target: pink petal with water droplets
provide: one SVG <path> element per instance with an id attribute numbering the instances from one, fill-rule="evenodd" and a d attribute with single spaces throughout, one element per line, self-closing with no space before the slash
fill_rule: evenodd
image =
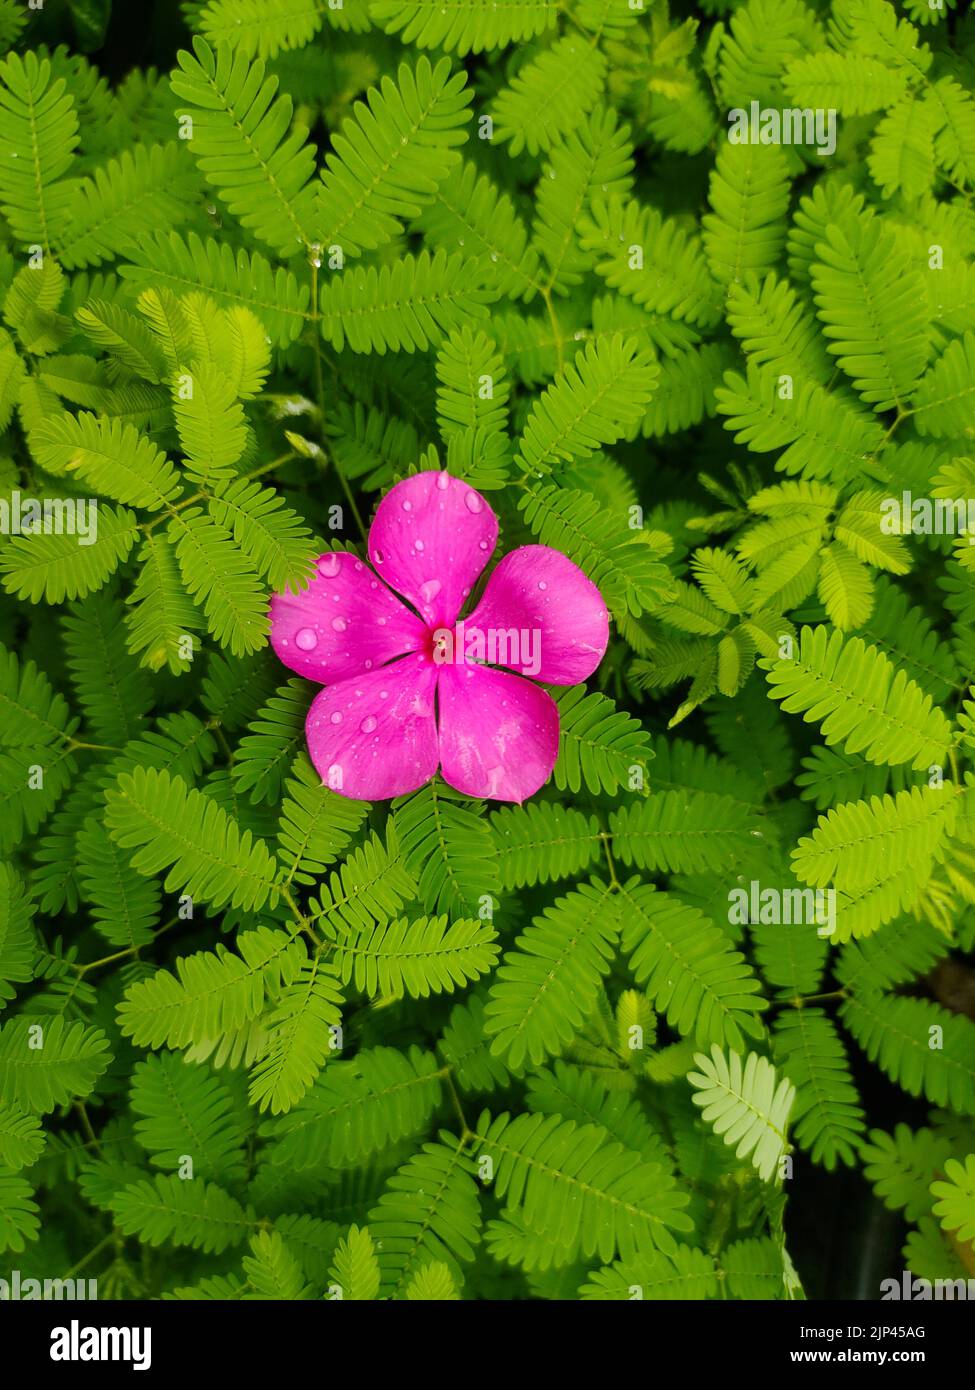
<path id="1" fill-rule="evenodd" d="M 550 776 L 558 754 L 559 718 L 555 702 L 539 686 L 507 672 L 469 664 L 441 666 L 438 694 L 442 775 L 451 786 L 472 797 L 521 802 L 536 792 Z"/>
<path id="2" fill-rule="evenodd" d="M 312 703 L 305 727 L 310 756 L 324 783 L 349 798 L 367 800 L 392 798 L 418 789 L 431 779 L 438 766 L 438 741 L 435 714 L 435 698 L 438 668 L 425 655 L 411 655 L 380 670 L 346 679 L 321 691 Z"/>
<path id="3" fill-rule="evenodd" d="M 503 664 L 548 684 L 569 685 L 583 681 L 596 669 L 607 649 L 609 631 L 606 605 L 596 585 L 564 554 L 547 546 L 529 545 L 506 554 L 491 574 L 478 607 L 464 622 L 468 635 L 473 629 L 526 632 L 528 638 L 519 640 L 518 660 L 507 660 Z"/>
<path id="4" fill-rule="evenodd" d="M 395 485 L 379 504 L 369 535 L 369 556 L 382 578 L 414 605 L 429 627 L 451 626 L 496 546 L 498 531 L 497 517 L 483 497 L 466 483 L 446 473 L 431 471 L 412 476 Z"/>
<path id="5" fill-rule="evenodd" d="M 364 563 L 347 552 L 332 552 L 318 558 L 315 576 L 307 588 L 297 594 L 287 591 L 271 599 L 271 645 L 282 662 L 303 677 L 321 683 L 329 683 L 377 668 L 403 653 L 421 651 L 425 642 L 425 627 Z"/>

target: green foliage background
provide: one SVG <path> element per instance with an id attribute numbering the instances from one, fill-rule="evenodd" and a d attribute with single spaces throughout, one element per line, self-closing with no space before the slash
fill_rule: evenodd
<path id="1" fill-rule="evenodd" d="M 0 1252 L 26 1275 L 98 1277 L 100 1297 L 780 1298 L 833 1293 L 797 1231 L 850 1192 L 848 1173 L 910 1224 L 902 1262 L 921 1278 L 975 1277 L 975 1055 L 971 963 L 975 918 L 975 554 L 964 536 L 892 535 L 881 526 L 883 498 L 975 496 L 975 22 L 924 0 L 708 0 L 699 7 L 618 1 L 232 0 L 141 7 L 138 27 L 102 0 L 28 7 L 0 0 L 0 496 L 100 499 L 98 542 L 48 534 L 0 536 L 0 1002 Z M 444 466 L 486 492 L 501 518 L 503 549 L 537 539 L 566 551 L 601 587 L 614 620 L 610 652 L 588 688 L 559 692 L 563 747 L 551 785 L 521 808 L 472 803 L 437 783 L 394 805 L 349 803 L 321 786 L 303 747 L 310 684 L 289 678 L 267 649 L 267 593 L 304 580 L 322 549 L 357 547 L 381 491 L 412 470 Z M 729 109 L 835 108 L 837 150 L 728 142 Z M 835 888 L 837 930 L 729 920 L 729 890 Z"/>

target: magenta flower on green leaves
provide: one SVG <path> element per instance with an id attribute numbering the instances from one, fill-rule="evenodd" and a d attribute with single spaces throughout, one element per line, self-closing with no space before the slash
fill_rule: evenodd
<path id="1" fill-rule="evenodd" d="M 433 470 L 395 484 L 378 507 L 367 542 L 371 567 L 348 552 L 321 555 L 308 588 L 275 596 L 271 605 L 271 643 L 278 657 L 297 674 L 325 686 L 310 706 L 306 727 L 309 754 L 324 783 L 354 800 L 388 799 L 419 789 L 440 770 L 445 782 L 471 797 L 523 802 L 549 778 L 558 754 L 559 721 L 556 703 L 537 683 L 572 685 L 586 679 L 600 663 L 608 642 L 608 615 L 598 589 L 567 556 L 547 546 L 527 545 L 505 555 L 491 574 L 476 609 L 465 619 L 461 612 L 498 542 L 498 520 L 483 496 L 459 478 Z"/>

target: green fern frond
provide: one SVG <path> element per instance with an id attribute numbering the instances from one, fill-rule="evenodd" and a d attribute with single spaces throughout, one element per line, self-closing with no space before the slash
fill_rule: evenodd
<path id="1" fill-rule="evenodd" d="M 351 938 L 353 933 L 369 933 L 377 923 L 388 922 L 397 917 L 403 905 L 415 901 L 417 884 L 405 865 L 394 827 L 388 823 L 385 843 L 374 834 L 348 855 L 342 867 L 320 882 L 317 897 L 310 904 L 314 919 L 321 920 L 330 939 L 341 945 Z"/>
<path id="2" fill-rule="evenodd" d="M 337 794 L 324 785 L 306 757 L 302 756 L 295 760 L 292 776 L 285 781 L 278 837 L 278 856 L 288 871 L 286 881 L 310 885 L 339 857 L 363 822 L 367 813 L 368 803 L 354 802 Z"/>
<path id="3" fill-rule="evenodd" d="M 873 221 L 853 222 L 844 227 L 827 227 L 825 240 L 817 247 L 817 260 L 812 267 L 812 280 L 818 313 L 832 352 L 864 401 L 882 410 L 905 407 L 925 369 L 930 349 L 920 272 L 916 271 L 898 248 L 895 236 L 877 217 Z"/>
<path id="4" fill-rule="evenodd" d="M 484 319 L 497 291 L 483 286 L 480 264 L 468 262 L 460 252 L 449 257 L 440 249 L 432 256 L 424 250 L 417 258 L 407 255 L 388 266 L 351 269 L 321 288 L 320 322 L 323 338 L 339 351 L 347 344 L 354 353 L 422 352 L 468 320 Z"/>
<path id="5" fill-rule="evenodd" d="M 341 1018 L 341 995 L 332 960 L 323 961 L 317 953 L 312 960 L 304 963 L 293 981 L 287 982 L 277 995 L 271 1008 L 262 1020 L 266 1031 L 266 1039 L 251 1078 L 248 1098 L 262 1110 L 269 1109 L 275 1114 L 289 1110 L 298 1102 L 319 1074 L 335 1045 Z"/>
<path id="6" fill-rule="evenodd" d="M 244 1207 L 216 1183 L 182 1181 L 178 1176 L 161 1174 L 152 1179 L 129 1184 L 115 1194 L 110 1208 L 120 1230 L 129 1235 L 136 1235 L 150 1246 L 158 1246 L 166 1243 L 198 1249 L 208 1253 L 220 1253 L 243 1242 L 257 1224 L 253 1209 Z"/>
<path id="7" fill-rule="evenodd" d="M 669 790 L 651 793 L 646 798 L 611 813 L 610 824 L 614 851 L 624 864 L 655 872 L 701 873 L 725 871 L 730 863 L 740 862 L 746 858 L 762 834 L 754 813 L 732 797 L 703 792 Z"/>
<path id="8" fill-rule="evenodd" d="M 197 506 L 175 514 L 170 524 L 169 533 L 186 590 L 202 606 L 209 628 L 219 643 L 238 656 L 260 649 L 265 643 L 269 626 L 266 592 L 250 559 L 239 549 L 231 532 L 211 519 Z"/>
<path id="9" fill-rule="evenodd" d="M 907 1124 L 899 1123 L 891 1134 L 875 1129 L 870 1131 L 869 1142 L 862 1143 L 861 1150 L 865 1175 L 887 1207 L 892 1210 L 903 1210 L 906 1221 L 915 1222 L 931 1211 L 931 1183 L 936 1174 L 942 1172 L 951 1150 L 950 1142 L 925 1127 L 913 1132 Z"/>
<path id="10" fill-rule="evenodd" d="M 975 1244 L 975 1155 L 969 1154 L 963 1163 L 953 1158 L 947 1159 L 944 1166 L 945 1180 L 931 1183 L 931 1195 L 939 1199 L 934 1203 L 933 1212 L 939 1219 L 942 1229 L 954 1233 L 954 1240 L 963 1243 Z"/>
<path id="11" fill-rule="evenodd" d="M 736 286 L 749 273 L 760 275 L 772 269 L 779 257 L 785 238 L 785 217 L 789 203 L 789 181 L 785 154 L 774 145 L 728 143 L 720 146 L 710 180 L 709 203 L 713 210 L 702 219 L 703 244 L 712 276 L 719 284 Z"/>
<path id="12" fill-rule="evenodd" d="M 481 808 L 440 781 L 434 781 L 394 807 L 393 821 L 406 864 L 417 880 L 419 897 L 428 911 L 482 917 L 485 905 L 491 911 L 500 894 L 500 881 L 496 855 L 487 822 L 480 813 Z"/>
<path id="13" fill-rule="evenodd" d="M 490 816 L 490 830 L 497 849 L 501 887 L 519 888 L 569 877 L 585 871 L 598 857 L 601 839 L 598 823 L 595 817 L 553 802 L 538 802 L 519 807 L 506 807 Z"/>
<path id="14" fill-rule="evenodd" d="M 714 1044 L 710 1057 L 697 1053 L 695 1061 L 700 1070 L 689 1074 L 688 1080 L 695 1089 L 693 1100 L 702 1110 L 702 1116 L 729 1145 L 737 1145 L 736 1157 L 749 1157 L 764 1182 L 771 1182 L 787 1146 L 786 1131 L 795 1096 L 795 1088 L 788 1079 L 779 1077 L 767 1059 L 750 1052 L 744 1059 L 733 1049 L 726 1055 Z"/>
<path id="15" fill-rule="evenodd" d="M 450 921 L 447 916 L 401 919 L 342 933 L 333 944 L 330 957 L 343 981 L 351 981 L 356 989 L 371 998 L 407 996 L 421 998 L 463 987 L 489 971 L 497 959 L 494 928 L 484 923 L 462 919 Z"/>
<path id="16" fill-rule="evenodd" d="M 841 634 L 822 627 L 801 629 L 799 649 L 791 659 L 763 660 L 772 699 L 780 700 L 785 711 L 803 713 L 806 719 L 820 721 L 827 744 L 840 746 L 849 754 L 862 752 L 869 762 L 893 764 L 908 762 L 916 769 L 944 762 L 951 729 L 944 715 L 924 692 L 881 652 L 855 637 L 846 641 Z"/>
<path id="17" fill-rule="evenodd" d="M 493 110 L 496 138 L 509 142 L 512 156 L 526 149 L 532 155 L 551 148 L 557 138 L 574 129 L 592 109 L 602 93 L 606 74 L 606 59 L 601 50 L 578 35 L 568 34 L 520 68 L 508 87 L 496 97 Z"/>
<path id="18" fill-rule="evenodd" d="M 305 960 L 303 950 L 287 933 L 261 927 L 238 936 L 235 955 L 219 944 L 214 952 L 203 951 L 178 959 L 175 975 L 164 969 L 130 986 L 119 1008 L 119 1023 L 124 1034 L 131 1037 L 137 1046 L 185 1048 L 231 1033 L 261 1014 L 266 992 L 294 982 Z"/>
<path id="19" fill-rule="evenodd" d="M 203 618 L 185 592 L 174 547 L 165 535 L 155 532 L 146 532 L 138 552 L 139 574 L 127 602 L 133 607 L 126 617 L 128 649 L 134 654 L 142 653 L 141 664 L 155 671 L 167 666 L 175 675 L 187 670 L 196 643 L 192 635 L 203 626 Z M 190 652 L 186 651 L 186 637 L 190 635 Z"/>
<path id="20" fill-rule="evenodd" d="M 364 250 L 373 250 L 400 235 L 406 220 L 416 217 L 461 161 L 454 147 L 465 142 L 471 92 L 467 89 L 464 71 L 452 72 L 450 60 L 443 58 L 434 67 L 424 55 L 413 68 L 401 63 L 394 82 L 389 76 L 369 92 L 368 106 L 360 105 L 335 136 L 322 172 L 315 213 L 320 242 L 327 247 L 340 247 L 344 255 L 359 255 Z"/>
<path id="21" fill-rule="evenodd" d="M 539 915 L 505 955 L 490 990 L 485 1012 L 485 1032 L 493 1038 L 491 1051 L 516 1071 L 526 1059 L 537 1065 L 549 1056 L 561 1054 L 594 1008 L 602 978 L 607 974 L 621 924 L 611 887 L 596 880 L 582 885 Z"/>
<path id="22" fill-rule="evenodd" d="M 0 1087 L 5 1100 L 26 1110 L 42 1114 L 52 1111 L 72 1098 L 84 1098 L 90 1094 L 109 1061 L 109 1045 L 105 1034 L 80 1022 L 69 1023 L 61 1016 L 20 1014 L 0 1026 Z"/>
<path id="23" fill-rule="evenodd" d="M 32 450 L 41 466 L 55 474 L 73 474 L 117 502 L 158 511 L 180 494 L 181 485 L 173 465 L 151 441 L 131 426 L 86 412 L 75 416 L 64 414 L 53 419 L 31 435 Z"/>
<path id="24" fill-rule="evenodd" d="M 25 244 L 38 242 L 47 250 L 70 222 L 76 183 L 63 177 L 74 165 L 79 130 L 75 104 L 63 78 L 55 76 L 50 62 L 30 51 L 22 58 L 12 53 L 0 63 L 0 141 L 6 153 L 0 169 L 0 207 L 17 240 Z"/>
<path id="25" fill-rule="evenodd" d="M 132 868 L 124 851 L 112 840 L 101 822 L 92 817 L 84 825 L 75 840 L 76 868 L 80 894 L 90 907 L 93 924 L 108 943 L 120 949 L 137 949 L 151 942 L 160 917 L 161 897 L 158 884 L 143 878 Z"/>
<path id="26" fill-rule="evenodd" d="M 468 1170 L 469 1160 L 452 1136 L 444 1133 L 441 1142 L 429 1142 L 391 1177 L 383 1194 L 368 1214 L 369 1230 L 379 1253 L 382 1297 L 393 1299 L 407 1297 L 416 1275 L 432 1261 L 446 1265 L 456 1286 L 463 1283 L 460 1262 L 472 1261 L 480 1235 L 480 1212 L 476 1186 Z"/>
<path id="27" fill-rule="evenodd" d="M 692 1036 L 701 1044 L 714 1043 L 744 1046 L 744 1036 L 761 1037 L 763 1028 L 756 1016 L 766 1005 L 759 995 L 760 985 L 743 956 L 732 948 L 729 938 L 696 908 L 634 879 L 621 888 L 623 927 L 622 948 L 629 956 L 634 978 L 644 988 L 655 1007 L 681 1035 Z"/>
<path id="28" fill-rule="evenodd" d="M 11 866 L 0 865 L 0 1006 L 14 997 L 16 990 L 12 987 L 29 981 L 32 977 L 38 942 L 32 925 L 35 906 L 22 881 Z M 8 1162 L 0 1153 L 0 1166 L 9 1166 Z"/>
<path id="29" fill-rule="evenodd" d="M 476 1124 L 481 1156 L 494 1160 L 494 1190 L 510 1211 L 521 1216 L 530 1230 L 547 1232 L 551 1242 L 562 1247 L 567 1260 L 577 1252 L 607 1262 L 617 1254 L 624 1260 L 655 1249 L 670 1253 L 676 1246 L 671 1230 L 688 1231 L 692 1224 L 683 1209 L 688 1199 L 666 1171 L 611 1140 L 603 1127 L 564 1120 L 558 1114 L 543 1117 L 529 1113 L 492 1117 L 485 1112 Z"/>
<path id="30" fill-rule="evenodd" d="M 332 1062 L 320 1072 L 311 1088 L 286 1117 L 264 1122 L 262 1132 L 273 1140 L 272 1157 L 273 1164 L 303 1170 L 324 1164 L 334 1168 L 350 1167 L 405 1137 L 423 1132 L 441 1097 L 441 1080 L 434 1055 L 413 1046 L 407 1053 L 386 1046 L 362 1050 L 352 1062 Z"/>
<path id="31" fill-rule="evenodd" d="M 261 321 L 276 347 L 285 347 L 299 336 L 309 315 L 310 288 L 285 267 L 275 267 L 258 253 L 232 247 L 227 241 L 212 238 L 204 242 L 192 230 L 184 240 L 177 232 L 150 234 L 125 250 L 126 262 L 120 266 L 120 275 L 139 289 L 165 289 L 177 296 L 201 289 L 223 308 L 246 307 Z"/>
<path id="32" fill-rule="evenodd" d="M 368 1229 L 361 1229 L 353 1224 L 348 1233 L 339 1243 L 329 1275 L 331 1296 L 345 1300 L 368 1301 L 377 1298 L 380 1285 L 380 1272 L 373 1242 Z"/>
<path id="33" fill-rule="evenodd" d="M 449 8 L 424 0 L 377 0 L 370 9 L 373 18 L 389 34 L 397 34 L 404 43 L 412 43 L 421 48 L 439 48 L 460 55 L 488 51 L 535 38 L 556 23 L 558 10 L 555 0 L 521 0 L 500 10 L 482 0 L 463 0 Z"/>
<path id="34" fill-rule="evenodd" d="M 152 1164 L 167 1170 L 179 1169 L 188 1155 L 191 1159 L 193 1178 L 215 1179 L 232 1185 L 244 1175 L 244 1145 L 246 1129 L 227 1083 L 204 1066 L 187 1065 L 184 1058 L 174 1053 L 163 1052 L 140 1061 L 133 1071 L 130 1093 L 131 1108 L 138 1118 L 135 1125 L 135 1139 L 150 1154 Z"/>
<path id="35" fill-rule="evenodd" d="M 0 569 L 6 591 L 34 603 L 42 601 L 51 604 L 82 597 L 101 588 L 128 556 L 138 536 L 136 517 L 128 508 L 98 505 L 96 534 L 91 527 L 91 502 L 88 508 L 90 544 L 80 544 L 74 530 L 39 532 L 12 537 L 0 553 Z M 66 504 L 62 501 L 54 504 L 58 509 Z"/>
<path id="36" fill-rule="evenodd" d="M 165 888 L 184 889 L 191 897 L 253 910 L 277 900 L 272 856 L 266 844 L 239 826 L 215 803 L 180 779 L 155 768 L 135 768 L 131 774 L 123 774 L 106 796 L 105 824 L 114 841 L 130 852 L 132 866 L 147 876 L 166 868 Z"/>
<path id="37" fill-rule="evenodd" d="M 59 255 L 66 268 L 84 268 L 114 258 L 134 248 L 146 234 L 161 236 L 184 223 L 190 217 L 197 182 L 177 141 L 169 141 L 165 144 L 137 145 L 121 151 L 118 157 L 93 170 L 90 178 L 84 179 L 72 200 L 71 216 L 56 242 Z"/>
<path id="38" fill-rule="evenodd" d="M 832 1170 L 838 1161 L 849 1166 L 854 1165 L 861 1136 L 865 1133 L 865 1119 L 851 1075 L 845 1050 L 833 1022 L 820 1008 L 804 1007 L 780 1014 L 773 1031 L 773 1051 L 777 1064 L 787 1073 L 796 1089 L 797 1097 L 791 1118 L 797 1144 L 809 1151 L 813 1160 Z"/>

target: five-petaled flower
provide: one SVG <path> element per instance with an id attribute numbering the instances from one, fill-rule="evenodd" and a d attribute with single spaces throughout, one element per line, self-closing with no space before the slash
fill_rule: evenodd
<path id="1" fill-rule="evenodd" d="M 510 552 L 495 566 L 474 613 L 458 624 L 459 614 L 496 547 L 499 522 L 484 498 L 465 482 L 442 471 L 418 473 L 394 486 L 379 505 L 369 534 L 368 553 L 373 569 L 348 551 L 322 554 L 308 588 L 275 596 L 271 605 L 271 643 L 280 660 L 300 675 L 325 686 L 310 706 L 306 727 L 310 755 L 325 784 L 353 799 L 387 799 L 419 789 L 440 770 L 447 784 L 472 797 L 521 802 L 539 789 L 552 772 L 558 753 L 559 721 L 556 703 L 524 674 L 553 685 L 573 685 L 587 678 L 599 664 L 608 643 L 608 617 L 599 590 L 568 557 L 546 546 L 528 545 Z M 519 643 L 519 633 L 538 639 Z"/>

